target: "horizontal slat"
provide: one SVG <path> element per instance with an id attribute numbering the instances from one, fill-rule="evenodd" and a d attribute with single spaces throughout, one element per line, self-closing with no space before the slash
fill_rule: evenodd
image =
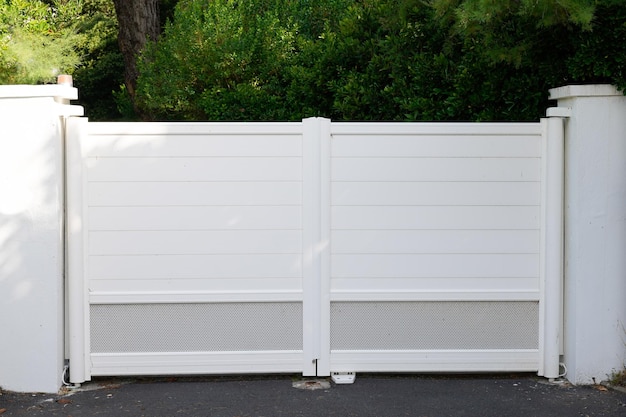
<path id="1" fill-rule="evenodd" d="M 354 231 L 343 230 L 331 232 L 332 252 L 336 254 L 383 254 L 402 253 L 427 254 L 446 253 L 450 254 L 503 253 L 539 253 L 540 241 L 539 231 L 517 230 L 510 231 L 494 230 L 487 231 L 483 230 L 394 230 L 390 231 L 380 230 Z"/>
<path id="2" fill-rule="evenodd" d="M 396 293 L 399 300 L 406 296 L 413 300 L 412 294 L 419 293 L 423 297 L 445 300 L 449 298 L 442 293 L 464 293 L 471 299 L 476 293 L 476 299 L 483 299 L 483 292 L 507 293 L 512 295 L 502 299 L 517 299 L 518 296 L 527 299 L 524 294 L 539 294 L 539 277 L 510 278 L 512 277 L 476 278 L 387 278 L 331 278 L 331 298 L 339 300 L 379 300 L 387 294 Z M 243 291 L 253 293 L 268 292 L 297 292 L 302 290 L 302 280 L 298 278 L 253 278 L 159 279 L 130 279 L 118 280 L 96 279 L 90 280 L 90 293 L 96 297 L 100 294 L 140 294 L 148 292 L 174 296 L 179 293 L 208 294 L 236 294 Z"/>
<path id="3" fill-rule="evenodd" d="M 540 181 L 540 158 L 534 158 L 332 158 L 332 181 L 457 181 L 461 182 L 482 181 Z"/>
<path id="4" fill-rule="evenodd" d="M 510 254 L 434 255 L 430 254 L 420 255 L 400 255 L 396 254 L 374 255 L 336 255 L 331 255 L 331 275 L 338 278 L 361 277 L 465 277 L 530 277 L 539 275 L 539 255 L 519 254 Z"/>
<path id="5" fill-rule="evenodd" d="M 211 303 L 234 302 L 280 302 L 303 301 L 302 290 L 264 291 L 201 291 L 195 290 L 193 291 L 90 291 L 89 298 L 89 304 L 134 304 L 157 303 Z M 353 301 L 357 302 L 370 301 L 404 302 L 423 301 L 540 301 L 540 291 L 479 291 L 475 290 L 453 291 L 358 291 L 342 291 L 334 290 L 330 296 L 330 301 Z M 119 283 L 121 281 L 94 281 L 106 285 Z M 145 286 L 145 281 L 141 281 L 142 286 Z"/>
<path id="6" fill-rule="evenodd" d="M 154 183 L 134 182 L 104 182 L 100 183 L 90 183 L 88 187 L 88 205 L 95 206 L 151 206 L 244 205 L 248 206 L 259 205 L 301 205 L 302 183 L 296 182 L 266 183 L 268 182 L 252 183 L 248 182 L 236 183 L 182 182 L 158 182 Z"/>
<path id="7" fill-rule="evenodd" d="M 540 356 L 538 350 L 534 349 L 527 350 L 448 350 L 402 351 L 394 350 L 392 355 L 389 351 L 332 351 L 330 357 L 330 366 L 331 372 L 491 372 L 526 372 L 537 371 L 539 367 Z"/>
<path id="8" fill-rule="evenodd" d="M 387 134 L 392 135 L 430 135 L 441 136 L 454 135 L 458 136 L 471 135 L 505 135 L 509 136 L 526 135 L 537 135 L 541 134 L 541 123 L 533 122 L 515 122 L 511 123 L 489 122 L 480 123 L 468 122 L 424 122 L 416 123 L 394 122 L 335 122 L 331 124 L 331 134 L 336 135 L 346 135 L 350 134 L 373 135 Z"/>
<path id="9" fill-rule="evenodd" d="M 357 291 L 373 293 L 403 292 L 412 293 L 416 292 L 433 293 L 438 293 L 446 291 L 467 292 L 485 291 L 523 293 L 539 291 L 540 283 L 538 277 L 424 277 L 412 278 L 376 277 L 372 278 L 364 277 L 352 277 L 344 278 L 332 277 L 331 282 L 331 296 L 336 293 L 339 297 L 343 294 Z"/>
<path id="10" fill-rule="evenodd" d="M 262 292 L 241 291 L 219 292 L 199 291 L 194 291 L 160 292 L 154 291 L 150 292 L 146 291 L 126 292 L 91 292 L 89 295 L 90 304 L 150 304 L 173 303 L 179 304 L 190 303 L 230 303 L 271 302 L 302 302 L 302 291 Z"/>
<path id="11" fill-rule="evenodd" d="M 89 274 L 89 279 L 138 279 L 195 278 L 241 278 L 254 277 L 259 279 L 266 278 L 301 278 L 301 255 L 184 255 L 108 256 L 89 256 L 90 265 Z"/>
<path id="12" fill-rule="evenodd" d="M 341 206 L 331 208 L 332 229 L 392 229 L 397 230 L 414 229 L 540 229 L 540 207 L 530 206 L 396 206 Z"/>
<path id="13" fill-rule="evenodd" d="M 541 136 L 509 136 L 504 134 L 491 136 L 471 136 L 467 135 L 457 136 L 450 135 L 412 136 L 391 135 L 383 133 L 377 136 L 363 135 L 334 135 L 331 142 L 331 153 L 333 157 L 460 157 L 464 158 L 477 157 L 529 157 L 534 158 L 541 157 Z"/>
<path id="14" fill-rule="evenodd" d="M 93 232 L 89 233 L 89 255 L 128 255 L 219 254 L 297 254 L 302 252 L 302 233 L 298 231 L 263 231 L 129 231 Z"/>
<path id="15" fill-rule="evenodd" d="M 351 291 L 347 290 L 343 291 L 333 290 L 330 296 L 330 301 L 361 302 L 367 301 L 400 302 L 431 301 L 435 302 L 442 301 L 540 301 L 540 293 L 538 290 L 532 291 L 514 291 L 464 290 L 436 290 L 410 291 L 406 290 L 386 291 L 385 290 L 373 291 L 355 289 Z"/>
<path id="16" fill-rule="evenodd" d="M 245 134 L 256 135 L 267 135 L 294 134 L 302 131 L 302 122 L 255 122 L 244 123 L 234 122 L 147 122 L 143 123 L 137 122 L 106 123 L 90 122 L 88 125 L 88 131 L 90 135 L 134 135 L 138 136 L 151 135 L 214 135 L 218 134 L 229 135 Z"/>
<path id="17" fill-rule="evenodd" d="M 148 134 L 134 136 L 118 134 L 107 136 L 90 136 L 88 141 L 83 142 L 83 152 L 86 157 L 261 157 L 298 157 L 302 155 L 302 140 L 301 135 L 238 134 L 224 135 L 196 135 L 186 136 L 179 134 L 168 135 Z"/>
<path id="18" fill-rule="evenodd" d="M 410 183 L 391 182 L 387 183 L 377 182 L 364 183 L 346 182 L 334 182 L 331 186 L 331 200 L 333 205 L 385 205 L 389 206 L 398 205 L 540 205 L 540 183 L 536 182 L 430 182 Z"/>
<path id="19" fill-rule="evenodd" d="M 296 157 L 276 158 L 265 157 L 261 158 L 234 158 L 230 157 L 216 158 L 165 157 L 161 158 L 109 158 L 91 158 L 86 161 L 89 168 L 89 181 L 250 181 L 254 182 L 263 181 L 301 181 L 302 177 L 301 159 Z"/>
<path id="20" fill-rule="evenodd" d="M 224 206 L 220 207 L 198 206 L 183 206 L 181 207 L 90 207 L 88 213 L 90 230 L 213 230 L 302 229 L 302 219 L 301 206 Z"/>
<path id="21" fill-rule="evenodd" d="M 98 295 L 107 294 L 120 294 L 120 301 L 124 298 L 123 294 L 143 294 L 147 292 L 161 294 L 165 297 L 169 295 L 184 294 L 223 294 L 227 293 L 236 294 L 243 291 L 253 293 L 270 292 L 274 293 L 281 292 L 302 292 L 302 279 L 290 277 L 279 278 L 275 277 L 265 277 L 261 279 L 254 277 L 250 278 L 183 278 L 161 279 L 126 279 L 120 280 L 98 279 L 91 279 L 89 284 L 90 292 L 97 300 Z"/>
<path id="22" fill-rule="evenodd" d="M 268 352 L 261 351 L 257 352 L 191 352 L 118 354 L 110 353 L 90 354 L 91 374 L 92 376 L 152 375 L 230 374 L 235 373 L 249 374 L 253 373 L 302 372 L 303 357 L 301 351 L 288 351 Z"/>

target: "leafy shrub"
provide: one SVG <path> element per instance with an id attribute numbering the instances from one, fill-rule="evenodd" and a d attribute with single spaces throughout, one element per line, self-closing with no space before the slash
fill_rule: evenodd
<path id="1" fill-rule="evenodd" d="M 75 33 L 72 22 L 78 16 L 80 9 L 70 2 L 56 1 L 46 2 L 39 0 L 32 1 L 22 0 L 14 0 L 9 2 L 0 2 L 0 84 L 31 84 L 55 82 L 57 75 L 64 73 L 71 73 L 79 61 L 79 57 L 74 48 L 79 39 L 79 35 Z"/>
<path id="2" fill-rule="evenodd" d="M 114 120 L 134 117 L 134 112 L 125 107 L 120 111 L 120 105 L 125 99 L 125 94 L 119 90 L 123 84 L 124 64 L 117 42 L 117 22 L 112 0 L 83 0 L 81 18 L 75 23 L 76 31 L 82 35 L 81 40 L 75 47 L 83 58 L 81 62 L 74 71 L 74 85 L 79 89 L 80 103 L 85 109 L 86 116 L 95 121 L 106 120 Z"/>
<path id="3" fill-rule="evenodd" d="M 173 23 L 167 24 L 161 41 L 148 47 L 139 65 L 140 73 L 137 90 L 137 99 L 140 107 L 158 118 L 203 119 L 266 120 L 278 117 L 282 111 L 275 105 L 283 101 L 281 95 L 283 88 L 282 70 L 294 47 L 296 27 L 288 18 L 280 14 L 279 2 L 241 2 L 227 0 L 195 1 L 182 0 L 176 7 Z"/>
<path id="4" fill-rule="evenodd" d="M 609 82 L 626 87 L 624 67 L 626 60 L 626 11 L 618 0 L 538 0 L 505 0 L 492 10 L 493 2 L 466 0 L 365 0 L 357 2 L 345 0 L 252 0 L 244 2 L 232 0 L 181 0 L 161 39 L 150 46 L 141 58 L 137 97 L 142 109 L 156 119 L 191 120 L 295 120 L 310 116 L 322 116 L 340 120 L 537 120 L 549 105 L 548 90 L 568 83 L 591 82 Z"/>
<path id="5" fill-rule="evenodd" d="M 575 47 L 575 52 L 566 60 L 566 64 L 573 80 L 579 83 L 613 83 L 623 91 L 626 91 L 626 33 L 626 8 L 621 1 L 607 1 L 598 3 L 592 23 L 592 29 L 587 31 L 579 31 L 574 33 L 573 40 Z"/>

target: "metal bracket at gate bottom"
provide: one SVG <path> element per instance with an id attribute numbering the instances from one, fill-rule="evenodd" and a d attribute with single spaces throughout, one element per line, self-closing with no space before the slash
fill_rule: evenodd
<path id="1" fill-rule="evenodd" d="M 356 374 L 353 372 L 332 372 L 331 377 L 332 381 L 336 384 L 352 384 L 355 382 Z"/>

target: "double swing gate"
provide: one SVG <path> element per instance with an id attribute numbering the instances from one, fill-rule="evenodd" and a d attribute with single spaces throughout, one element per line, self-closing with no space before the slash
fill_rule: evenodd
<path id="1" fill-rule="evenodd" d="M 67 119 L 68 328 L 71 383 L 80 383 L 94 376 L 250 373 L 301 373 L 306 376 L 351 372 L 430 372 L 535 371 L 548 377 L 558 377 L 561 327 L 562 120 L 545 118 L 539 123 L 469 124 L 331 123 L 328 119 L 310 118 L 298 123 L 91 123 L 81 118 Z"/>

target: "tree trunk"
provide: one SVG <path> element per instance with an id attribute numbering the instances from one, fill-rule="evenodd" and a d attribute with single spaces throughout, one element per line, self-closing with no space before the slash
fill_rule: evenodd
<path id="1" fill-rule="evenodd" d="M 119 47 L 124 59 L 125 69 L 125 84 L 128 92 L 134 104 L 136 85 L 138 74 L 136 62 L 138 56 L 148 41 L 156 41 L 160 33 L 159 8 L 159 0 L 113 0 L 116 12 L 119 28 L 119 32 L 118 39 Z"/>

